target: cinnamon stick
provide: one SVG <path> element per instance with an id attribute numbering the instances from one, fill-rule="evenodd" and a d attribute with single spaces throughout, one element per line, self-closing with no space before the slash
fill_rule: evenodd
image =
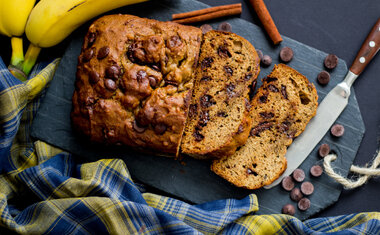
<path id="1" fill-rule="evenodd" d="M 240 8 L 241 10 L 241 3 L 237 3 L 239 4 L 232 4 L 219 6 L 207 8 L 205 9 L 197 10 L 189 12 L 174 14 L 172 14 L 172 20 L 182 19 L 185 18 L 189 18 L 201 15 L 208 14 L 214 12 L 231 9 L 234 8 Z"/>
<path id="2" fill-rule="evenodd" d="M 235 8 L 228 9 L 212 12 L 200 15 L 192 16 L 194 17 L 179 19 L 173 20 L 173 22 L 184 24 L 187 24 L 199 22 L 210 20 L 223 17 L 241 14 L 242 10 L 241 8 Z"/>
<path id="3" fill-rule="evenodd" d="M 274 23 L 272 18 L 263 0 L 249 0 L 251 4 L 259 18 L 263 25 L 266 31 L 275 45 L 279 43 L 283 40 L 275 24 Z"/>

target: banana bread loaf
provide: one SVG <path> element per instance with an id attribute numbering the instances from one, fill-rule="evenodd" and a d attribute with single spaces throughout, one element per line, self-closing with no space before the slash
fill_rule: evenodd
<path id="1" fill-rule="evenodd" d="M 181 145 L 181 152 L 197 158 L 204 159 L 212 157 L 216 158 L 219 157 L 233 154 L 237 148 L 245 143 L 248 137 L 251 127 L 251 120 L 249 114 L 250 107 L 249 96 L 250 89 L 255 82 L 259 72 L 259 65 L 260 61 L 254 47 L 245 39 L 233 33 L 218 31 L 211 31 L 204 34 L 199 61 L 199 65 L 196 70 L 195 83 L 188 117 Z"/>
<path id="2" fill-rule="evenodd" d="M 263 79 L 263 85 L 259 88 L 252 101 L 252 109 L 250 113 L 253 128 L 245 145 L 243 146 L 231 156 L 226 156 L 213 162 L 211 168 L 215 173 L 237 186 L 249 189 L 256 189 L 271 183 L 281 175 L 286 168 L 287 164 L 285 156 L 287 148 L 295 137 L 302 133 L 310 119 L 316 114 L 318 96 L 314 85 L 309 82 L 307 78 L 293 69 L 283 64 L 275 66 L 270 75 Z"/>
<path id="3" fill-rule="evenodd" d="M 76 87 L 72 100 L 73 106 L 71 117 L 74 128 L 89 137 L 93 141 L 111 144 L 122 144 L 146 150 L 150 149 L 165 155 L 174 155 L 178 152 L 191 98 L 191 92 L 193 85 L 193 77 L 200 48 L 202 33 L 200 29 L 169 22 L 161 22 L 129 15 L 110 15 L 98 19 L 90 27 L 83 44 L 81 53 L 78 59 Z"/>

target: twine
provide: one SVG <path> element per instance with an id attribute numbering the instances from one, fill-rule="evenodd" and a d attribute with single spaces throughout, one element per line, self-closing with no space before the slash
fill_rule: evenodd
<path id="1" fill-rule="evenodd" d="M 323 165 L 326 173 L 332 178 L 339 183 L 343 185 L 345 189 L 353 189 L 363 185 L 364 184 L 372 177 L 376 176 L 380 176 L 380 169 L 376 169 L 380 164 L 380 151 L 378 151 L 377 155 L 373 161 L 372 165 L 369 167 L 360 167 L 353 165 L 351 166 L 350 171 L 361 175 L 358 179 L 354 180 L 348 179 L 335 172 L 332 167 L 331 164 L 332 161 L 336 160 L 337 156 L 338 155 L 332 154 L 330 154 L 325 157 L 324 156 L 324 161 Z"/>

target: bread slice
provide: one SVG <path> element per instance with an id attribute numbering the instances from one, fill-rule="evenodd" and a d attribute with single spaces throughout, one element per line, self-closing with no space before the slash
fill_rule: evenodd
<path id="1" fill-rule="evenodd" d="M 255 83 L 259 72 L 259 58 L 253 46 L 245 39 L 233 33 L 217 31 L 210 31 L 204 35 L 198 66 L 195 77 L 195 83 L 187 121 L 181 144 L 182 153 L 201 159 L 214 158 L 233 154 L 238 146 L 243 145 L 247 140 L 251 127 L 251 122 L 249 114 L 250 107 L 249 96 L 250 89 L 253 83 Z"/>
<path id="2" fill-rule="evenodd" d="M 270 75 L 263 79 L 263 85 L 259 88 L 252 101 L 252 108 L 250 115 L 252 122 L 252 129 L 249 137 L 245 145 L 243 146 L 231 156 L 226 156 L 220 159 L 213 161 L 211 168 L 215 173 L 237 186 L 249 189 L 256 189 L 271 183 L 281 175 L 286 168 L 287 164 L 285 156 L 287 148 L 295 137 L 302 133 L 310 119 L 316 114 L 318 96 L 314 85 L 309 82 L 307 78 L 295 70 L 283 64 L 276 65 Z"/>

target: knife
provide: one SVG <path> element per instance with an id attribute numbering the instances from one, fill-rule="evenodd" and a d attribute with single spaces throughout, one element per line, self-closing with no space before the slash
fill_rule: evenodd
<path id="1" fill-rule="evenodd" d="M 316 116 L 312 118 L 301 135 L 297 137 L 287 150 L 286 156 L 288 163 L 287 169 L 285 171 L 280 177 L 271 184 L 263 187 L 268 190 L 281 182 L 283 178 L 289 175 L 307 158 L 310 153 L 323 137 L 348 104 L 348 99 L 350 95 L 350 89 L 353 83 L 375 55 L 380 50 L 380 18 L 379 18 L 364 42 L 361 47 L 344 80 L 332 89 L 326 96 L 320 104 L 317 110 Z"/>

